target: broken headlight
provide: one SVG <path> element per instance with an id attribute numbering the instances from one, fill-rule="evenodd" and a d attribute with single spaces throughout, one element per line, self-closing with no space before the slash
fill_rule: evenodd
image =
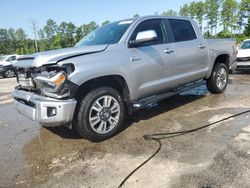
<path id="1" fill-rule="evenodd" d="M 38 75 L 34 78 L 35 85 L 36 83 L 36 88 L 40 90 L 45 93 L 56 93 L 63 88 L 65 83 L 67 79 L 67 78 L 66 74 L 62 71 L 57 73 L 53 71 L 51 72 L 47 72 L 45 71 Z"/>

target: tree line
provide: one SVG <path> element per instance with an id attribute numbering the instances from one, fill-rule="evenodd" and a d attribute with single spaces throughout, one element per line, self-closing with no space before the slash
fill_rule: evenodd
<path id="1" fill-rule="evenodd" d="M 12 28 L 8 29 L 0 29 L 0 54 L 15 54 L 13 53 L 22 54 L 28 54 L 33 53 L 37 51 L 43 51 L 61 48 L 71 47 L 75 45 L 81 38 L 85 36 L 90 32 L 98 27 L 99 27 L 95 22 L 91 22 L 87 24 L 84 24 L 78 27 L 76 27 L 72 22 L 66 23 L 68 22 L 63 22 L 57 25 L 55 21 L 49 18 L 46 23 L 46 25 L 41 29 L 35 30 L 37 37 L 37 47 L 36 45 L 36 41 L 32 39 L 28 38 L 24 30 L 25 29 L 20 28 L 16 30 Z M 109 23 L 109 21 L 105 21 L 103 24 Z"/>
<path id="2" fill-rule="evenodd" d="M 180 7 L 179 14 L 171 9 L 163 13 L 164 15 L 175 16 L 188 16 L 192 18 L 196 21 L 203 32 L 207 37 L 224 37 L 222 38 L 231 37 L 237 37 L 240 39 L 245 38 L 250 36 L 249 31 L 250 4 L 250 0 L 242 0 L 239 2 L 235 0 L 207 0 L 203 1 L 193 1 L 189 4 L 185 4 Z M 222 27 L 222 32 L 217 33 L 219 25 Z"/>
<path id="3" fill-rule="evenodd" d="M 192 1 L 191 3 L 181 6 L 179 12 L 170 9 L 162 13 L 162 15 L 173 16 L 187 16 L 192 18 L 196 21 L 206 37 L 213 38 L 221 37 L 219 38 L 236 37 L 238 41 L 240 41 L 250 36 L 250 0 L 241 0 L 240 2 L 235 0 L 207 0 L 203 1 Z M 93 21 L 87 24 L 84 24 L 78 27 L 71 22 L 63 22 L 58 25 L 53 19 L 49 19 L 44 27 L 38 30 L 37 30 L 33 21 L 33 27 L 36 40 L 27 37 L 24 29 L 20 28 L 16 30 L 12 28 L 8 29 L 0 29 L 0 54 L 30 54 L 35 52 L 70 47 L 74 46 L 78 41 L 99 26 L 96 22 Z M 104 25 L 111 22 L 107 20 L 101 24 Z M 135 13 L 134 17 L 139 17 L 139 15 Z M 218 28 L 223 28 L 219 33 Z M 157 12 L 154 14 L 158 15 L 160 13 Z"/>

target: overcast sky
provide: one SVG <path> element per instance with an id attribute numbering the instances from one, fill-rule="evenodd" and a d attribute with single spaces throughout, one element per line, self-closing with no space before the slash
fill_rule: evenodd
<path id="1" fill-rule="evenodd" d="M 22 27 L 30 37 L 33 37 L 31 26 L 31 20 L 34 20 L 39 28 L 41 28 L 45 25 L 47 20 L 50 18 L 54 20 L 59 24 L 63 21 L 67 22 L 72 21 L 77 27 L 87 22 L 94 21 L 100 24 L 106 20 L 110 20 L 113 21 L 131 17 L 137 13 L 142 16 L 145 15 L 151 15 L 157 12 L 161 13 L 169 9 L 173 9 L 179 12 L 179 7 L 185 3 L 191 2 L 191 0 L 92 0 L 88 1 L 82 0 L 0 0 L 1 9 L 0 28 L 4 28 L 7 29 L 11 27 L 15 29 Z"/>

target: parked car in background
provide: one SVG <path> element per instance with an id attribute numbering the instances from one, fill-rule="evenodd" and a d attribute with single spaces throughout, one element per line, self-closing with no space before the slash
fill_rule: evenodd
<path id="1" fill-rule="evenodd" d="M 13 68 L 13 64 L 17 59 L 18 55 L 9 55 L 5 56 L 0 56 L 0 76 L 7 78 L 10 78 L 15 76 L 16 74 L 14 66 Z"/>
<path id="2" fill-rule="evenodd" d="M 244 40 L 240 45 L 238 49 L 237 60 L 236 59 L 237 65 L 236 71 L 237 70 L 250 70 L 250 39 L 246 39 L 248 40 Z"/>

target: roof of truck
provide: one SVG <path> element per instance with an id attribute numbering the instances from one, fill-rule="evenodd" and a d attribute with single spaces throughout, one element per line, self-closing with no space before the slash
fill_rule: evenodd
<path id="1" fill-rule="evenodd" d="M 119 21 L 119 22 L 124 21 L 135 20 L 133 21 L 138 20 L 153 19 L 161 18 L 176 19 L 191 20 L 193 19 L 189 17 L 176 16 L 172 16 L 156 15 L 150 15 L 148 16 L 144 16 L 133 18 L 124 19 Z"/>
<path id="2" fill-rule="evenodd" d="M 167 18 L 182 19 L 192 19 L 188 17 L 176 16 L 172 16 L 158 15 L 150 15 L 146 16 L 142 16 L 134 19 L 138 19 L 153 18 Z"/>

